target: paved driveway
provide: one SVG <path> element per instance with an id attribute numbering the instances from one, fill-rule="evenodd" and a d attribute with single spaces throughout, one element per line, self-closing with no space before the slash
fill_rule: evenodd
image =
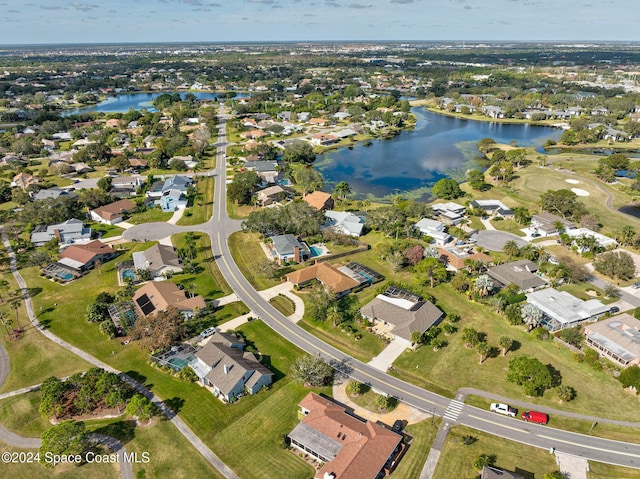
<path id="1" fill-rule="evenodd" d="M 496 230 L 488 231 L 490 230 L 480 230 L 477 235 L 477 245 L 485 248 L 491 251 L 502 251 L 505 243 L 510 240 L 515 240 L 519 247 L 526 246 L 528 243 L 520 237 L 510 233 Z"/>

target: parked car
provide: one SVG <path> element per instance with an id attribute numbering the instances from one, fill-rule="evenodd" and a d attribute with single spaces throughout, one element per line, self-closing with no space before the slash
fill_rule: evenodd
<path id="1" fill-rule="evenodd" d="M 533 422 L 544 425 L 548 423 L 549 418 L 547 414 L 535 411 L 524 411 L 521 415 L 522 419 L 529 422 Z"/>
<path id="2" fill-rule="evenodd" d="M 506 415 L 511 417 L 515 417 L 517 413 L 517 409 L 513 408 L 510 406 L 506 404 L 500 403 L 492 403 L 490 406 L 490 411 L 495 412 Z"/>
<path id="3" fill-rule="evenodd" d="M 611 314 L 618 313 L 620 310 L 620 308 L 616 306 L 614 306 L 610 308 L 609 311 Z"/>
<path id="4" fill-rule="evenodd" d="M 640 287 L 640 281 L 636 282 L 632 285 L 633 290 L 634 289 L 639 289 Z"/>
<path id="5" fill-rule="evenodd" d="M 204 339 L 212 335 L 216 332 L 216 328 L 212 327 L 206 329 L 200 333 L 200 337 Z"/>

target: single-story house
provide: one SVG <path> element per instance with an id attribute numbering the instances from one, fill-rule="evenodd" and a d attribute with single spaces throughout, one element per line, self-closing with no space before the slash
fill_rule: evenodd
<path id="1" fill-rule="evenodd" d="M 156 244 L 143 251 L 133 253 L 132 257 L 135 269 L 149 270 L 154 278 L 165 277 L 172 274 L 176 274 L 183 271 L 183 266 L 181 260 L 176 253 L 174 247 L 160 244 Z"/>
<path id="2" fill-rule="evenodd" d="M 343 296 L 361 285 L 363 283 L 346 272 L 341 270 L 341 267 L 335 266 L 325 262 L 319 262 L 311 266 L 286 274 L 287 281 L 291 283 L 296 287 L 302 287 L 309 284 L 315 280 L 319 281 L 324 287 L 329 289 L 338 296 Z"/>
<path id="3" fill-rule="evenodd" d="M 124 199 L 102 206 L 90 211 L 90 218 L 98 222 L 112 225 L 123 221 L 123 215 L 134 210 L 137 207 L 135 203 L 127 199 Z"/>
<path id="4" fill-rule="evenodd" d="M 564 291 L 558 291 L 553 288 L 547 288 L 526 294 L 527 302 L 536 306 L 543 312 L 543 324 L 552 331 L 576 326 L 586 321 L 595 321 L 602 315 L 609 311 L 609 307 L 598 300 L 594 299 L 584 301 Z"/>
<path id="5" fill-rule="evenodd" d="M 175 308 L 187 319 L 193 316 L 197 311 L 205 308 L 206 304 L 204 298 L 198 295 L 189 297 L 185 291 L 180 289 L 177 285 L 171 282 L 160 282 L 152 281 L 145 284 L 139 289 L 136 292 L 132 298 L 137 312 L 141 316 L 146 316 L 154 314 L 158 311 L 164 311 L 171 307 Z"/>
<path id="6" fill-rule="evenodd" d="M 424 333 L 431 327 L 438 324 L 445 314 L 442 311 L 430 302 L 421 300 L 415 301 L 402 297 L 394 296 L 385 291 L 385 294 L 378 294 L 375 298 L 360 309 L 360 313 L 367 319 L 393 325 L 392 333 L 396 336 L 411 342 L 411 334 L 414 332 Z"/>
<path id="7" fill-rule="evenodd" d="M 438 252 L 440 253 L 440 260 L 451 270 L 457 271 L 466 267 L 465 260 L 481 261 L 488 265 L 492 262 L 492 258 L 486 254 L 481 252 L 475 251 L 470 247 L 463 249 L 453 246 L 452 247 L 442 248 L 438 248 Z"/>
<path id="8" fill-rule="evenodd" d="M 499 286 L 504 287 L 514 284 L 522 291 L 532 291 L 546 285 L 547 281 L 535 274 L 539 268 L 538 264 L 526 259 L 516 261 L 495 266 L 487 270 L 488 276 L 492 278 Z"/>
<path id="9" fill-rule="evenodd" d="M 584 329 L 585 339 L 588 346 L 595 350 L 601 355 L 609 359 L 620 366 L 625 367 L 640 364 L 640 321 L 628 314 L 624 313 L 595 323 L 586 325 Z"/>
<path id="10" fill-rule="evenodd" d="M 315 479 L 375 479 L 390 473 L 395 467 L 403 449 L 402 442 L 403 437 L 390 429 L 376 422 L 369 421 L 356 416 L 343 406 L 326 397 L 310 393 L 299 403 L 302 419 L 288 435 L 292 447 L 315 458 L 323 464 L 315 473 Z"/>
<path id="11" fill-rule="evenodd" d="M 576 227 L 576 224 L 572 222 L 554 214 L 546 212 L 533 215 L 531 219 L 530 229 L 538 232 L 542 236 L 549 236 L 559 233 L 556 225 L 559 221 L 562 224 L 565 231 Z"/>
<path id="12" fill-rule="evenodd" d="M 321 146 L 328 146 L 334 144 L 340 140 L 336 135 L 331 134 L 319 133 L 314 135 L 313 135 L 309 141 L 312 145 Z"/>
<path id="13" fill-rule="evenodd" d="M 449 225 L 453 225 L 454 226 L 460 224 L 464 220 L 464 216 L 466 213 L 466 208 L 463 206 L 453 202 L 447 202 L 445 203 L 440 203 L 432 205 L 431 208 L 441 221 Z"/>
<path id="14" fill-rule="evenodd" d="M 63 250 L 57 263 L 63 264 L 80 272 L 90 269 L 98 263 L 104 263 L 111 260 L 117 256 L 117 251 L 110 246 L 105 244 L 98 240 L 95 240 L 85 244 L 71 245 Z"/>
<path id="15" fill-rule="evenodd" d="M 356 237 L 361 236 L 364 228 L 364 219 L 361 217 L 349 212 L 342 212 L 330 210 L 325 211 L 325 216 L 327 220 L 323 227 L 326 228 L 330 228 L 335 231 L 349 236 Z"/>
<path id="16" fill-rule="evenodd" d="M 143 180 L 138 176 L 120 176 L 112 178 L 111 187 L 110 191 L 113 195 L 124 196 L 132 196 L 136 195 L 137 190 L 142 186 Z"/>
<path id="17" fill-rule="evenodd" d="M 608 249 L 617 246 L 618 242 L 614 239 L 592 230 L 587 228 L 573 228 L 565 231 L 566 234 L 575 240 L 576 239 L 582 237 L 593 237 L 597 242 L 600 247 L 604 249 Z M 581 249 L 579 246 L 578 251 L 582 253 Z"/>
<path id="18" fill-rule="evenodd" d="M 312 207 L 319 211 L 331 210 L 334 206 L 334 201 L 330 194 L 322 191 L 315 191 L 308 194 L 303 197 L 303 201 L 304 201 Z"/>
<path id="19" fill-rule="evenodd" d="M 12 186 L 20 187 L 21 189 L 26 190 L 30 185 L 40 183 L 41 181 L 40 179 L 31 175 L 27 173 L 22 172 L 15 175 L 12 180 Z"/>
<path id="20" fill-rule="evenodd" d="M 83 222 L 77 219 L 71 219 L 62 223 L 48 226 L 37 226 L 33 231 L 31 235 L 31 241 L 34 246 L 41 246 L 53 239 L 56 238 L 61 246 L 76 243 L 88 243 L 91 239 L 92 232 L 91 228 L 85 228 Z"/>
<path id="21" fill-rule="evenodd" d="M 48 199 L 57 199 L 63 197 L 74 198 L 78 196 L 77 194 L 69 190 L 57 187 L 52 188 L 39 190 L 33 197 L 33 200 L 36 201 Z"/>
<path id="22" fill-rule="evenodd" d="M 446 226 L 444 223 L 427 218 L 423 218 L 415 224 L 415 228 L 419 230 L 421 234 L 423 234 L 433 238 L 435 244 L 441 246 L 449 242 L 453 238 L 446 231 Z"/>
<path id="23" fill-rule="evenodd" d="M 256 359 L 253 353 L 244 350 L 244 342 L 232 335 L 219 332 L 216 332 L 205 345 L 195 353 L 195 359 L 191 361 L 189 365 L 194 371 L 203 385 L 211 387 L 214 394 L 223 401 L 230 402 L 235 400 L 246 391 L 250 394 L 254 394 L 264 387 L 271 384 L 273 380 L 274 373 Z"/>
<path id="24" fill-rule="evenodd" d="M 307 245 L 292 234 L 287 234 L 283 235 L 277 235 L 270 237 L 271 241 L 271 258 L 281 264 L 286 261 L 293 261 L 298 263 L 307 260 L 311 255 L 311 251 Z"/>
<path id="25" fill-rule="evenodd" d="M 487 215 L 492 216 L 501 217 L 505 219 L 513 219 L 514 215 L 513 211 L 505 205 L 499 200 L 489 199 L 491 200 L 471 200 L 470 205 L 475 209 L 479 209 L 485 212 Z"/>

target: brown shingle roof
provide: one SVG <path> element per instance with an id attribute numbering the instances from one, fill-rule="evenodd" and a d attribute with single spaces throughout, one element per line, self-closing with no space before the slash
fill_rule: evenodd
<path id="1" fill-rule="evenodd" d="M 311 193 L 306 195 L 303 200 L 312 207 L 319 211 L 333 207 L 333 201 L 330 194 L 325 192 L 319 191 L 315 191 Z"/>
<path id="2" fill-rule="evenodd" d="M 458 270 L 465 268 L 464 262 L 468 259 L 473 260 L 479 260 L 489 264 L 493 259 L 484 253 L 480 252 L 475 252 L 471 254 L 466 254 L 461 251 L 462 255 L 457 255 L 451 250 L 442 248 L 438 248 L 438 252 L 441 254 L 440 259 L 444 261 L 453 267 Z"/>
<path id="3" fill-rule="evenodd" d="M 357 287 L 360 283 L 341 272 L 336 267 L 325 262 L 320 262 L 306 268 L 292 272 L 286 275 L 288 281 L 297 286 L 305 284 L 314 279 L 318 280 L 325 286 L 331 289 L 334 293 L 339 294 Z"/>
<path id="4" fill-rule="evenodd" d="M 342 447 L 334 459 L 326 463 L 317 473 L 315 477 L 324 477 L 324 473 L 333 473 L 337 479 L 374 479 L 383 468 L 387 460 L 396 449 L 402 440 L 402 436 L 371 421 L 364 421 L 349 414 L 341 406 L 313 393 L 309 393 L 300 403 L 300 406 L 309 412 L 301 422 L 329 438 L 340 443 Z"/>
<path id="5" fill-rule="evenodd" d="M 165 311 L 170 305 L 181 311 L 193 311 L 196 307 L 202 309 L 206 307 L 205 301 L 200 295 L 189 298 L 187 297 L 185 291 L 181 290 L 176 284 L 169 282 L 150 281 L 137 290 L 133 297 L 134 304 L 138 307 L 143 315 L 148 315 L 157 311 Z M 153 307 L 147 314 L 142 311 L 142 306 L 139 301 L 145 294 Z"/>
<path id="6" fill-rule="evenodd" d="M 100 240 L 95 240 L 85 244 L 72 245 L 67 248 L 60 254 L 60 258 L 67 258 L 85 264 L 91 261 L 96 255 L 106 255 L 115 254 L 115 250 L 110 245 L 103 244 Z"/>
<path id="7" fill-rule="evenodd" d="M 93 210 L 94 213 L 108 221 L 111 221 L 119 217 L 121 217 L 123 212 L 131 211 L 136 207 L 135 203 L 127 199 L 123 199 L 118 201 L 102 206 Z"/>

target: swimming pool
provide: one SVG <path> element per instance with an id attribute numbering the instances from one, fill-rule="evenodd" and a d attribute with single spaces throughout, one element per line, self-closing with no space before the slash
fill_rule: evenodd
<path id="1" fill-rule="evenodd" d="M 324 255 L 324 251 L 322 248 L 314 246 L 310 246 L 311 255 L 312 257 Z"/>
<path id="2" fill-rule="evenodd" d="M 134 271 L 127 269 L 128 270 L 123 270 L 121 274 L 123 280 L 127 280 L 128 279 L 134 281 L 135 279 L 135 275 Z"/>
<path id="3" fill-rule="evenodd" d="M 74 278 L 74 275 L 70 273 L 66 272 L 57 272 L 56 275 L 57 276 L 62 279 L 66 281 L 68 281 Z"/>
<path id="4" fill-rule="evenodd" d="M 168 363 L 176 369 L 181 371 L 184 367 L 188 366 L 189 362 L 194 358 L 179 358 L 175 357 L 177 358 L 172 358 L 168 360 Z"/>

